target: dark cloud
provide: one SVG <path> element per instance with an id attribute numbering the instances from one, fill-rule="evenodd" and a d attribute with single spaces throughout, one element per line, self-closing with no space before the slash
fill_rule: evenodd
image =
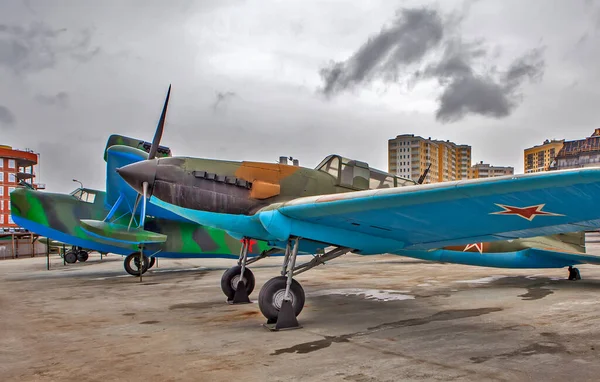
<path id="1" fill-rule="evenodd" d="M 324 83 L 322 91 L 325 95 L 332 95 L 357 85 L 365 84 L 375 79 L 395 80 L 401 67 L 420 61 L 429 50 L 439 44 L 443 37 L 444 29 L 443 21 L 437 11 L 423 8 L 418 9 L 403 9 L 397 12 L 397 17 L 391 26 L 385 27 L 376 35 L 372 37 L 365 43 L 347 60 L 343 62 L 332 62 L 328 67 L 321 69 L 320 74 Z"/>
<path id="2" fill-rule="evenodd" d="M 485 40 L 463 41 L 459 28 L 470 8 L 464 7 L 459 11 L 444 17 L 436 9 L 401 9 L 392 27 L 384 27 L 380 33 L 372 37 L 364 44 L 346 61 L 333 63 L 320 71 L 323 82 L 322 93 L 330 96 L 358 85 L 365 85 L 375 80 L 392 83 L 404 80 L 411 87 L 421 81 L 435 79 L 442 86 L 436 118 L 440 122 L 455 122 L 472 113 L 488 117 L 502 118 L 511 114 L 522 98 L 519 89 L 525 80 L 536 81 L 542 78 L 544 68 L 543 49 L 534 49 L 513 61 L 504 73 L 500 73 L 493 61 L 498 55 L 498 47 L 490 54 Z"/>
<path id="3" fill-rule="evenodd" d="M 51 106 L 57 106 L 61 108 L 65 108 L 68 107 L 69 101 L 69 94 L 63 91 L 53 95 L 42 95 L 40 94 L 35 96 L 35 100 L 41 104 Z"/>
<path id="4" fill-rule="evenodd" d="M 14 115 L 7 107 L 0 105 L 0 126 L 8 127 L 12 127 L 15 124 L 16 120 Z"/>
<path id="5" fill-rule="evenodd" d="M 0 65 L 18 74 L 30 72 L 36 72 L 46 69 L 55 67 L 59 57 L 67 56 L 76 61 L 88 61 L 99 52 L 99 47 L 91 47 L 91 30 L 85 30 L 71 34 L 64 28 L 56 29 L 38 21 L 28 26 L 0 24 Z"/>
<path id="6" fill-rule="evenodd" d="M 499 73 L 495 65 L 486 70 L 475 71 L 476 61 L 488 59 L 488 53 L 482 42 L 467 44 L 460 41 L 451 41 L 446 44 L 446 48 L 442 57 L 439 61 L 428 65 L 424 71 L 416 74 L 416 79 L 436 78 L 443 88 L 442 93 L 438 98 L 439 106 L 436 112 L 436 119 L 442 122 L 456 122 L 468 114 L 475 114 L 495 118 L 503 118 L 509 116 L 516 107 L 522 98 L 519 90 L 524 80 L 536 81 L 540 80 L 544 70 L 543 49 L 534 49 L 513 61 L 504 73 Z"/>
<path id="7" fill-rule="evenodd" d="M 228 91 L 226 92 L 216 92 L 216 97 L 215 102 L 214 102 L 212 107 L 213 111 L 217 111 L 217 108 L 220 106 L 226 105 L 231 99 L 237 96 L 236 92 Z"/>

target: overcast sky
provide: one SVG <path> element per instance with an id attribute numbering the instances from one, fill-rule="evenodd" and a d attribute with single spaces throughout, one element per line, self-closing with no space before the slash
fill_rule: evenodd
<path id="1" fill-rule="evenodd" d="M 600 1 L 567 0 L 457 1 L 309 1 L 305 0 L 257 1 L 99 1 L 5 0 L 0 3 L 0 143 L 41 152 L 41 179 L 50 191 L 67 192 L 75 188 L 74 177 L 89 187 L 104 189 L 105 165 L 101 156 L 108 136 L 113 132 L 151 141 L 169 82 L 174 85 L 163 144 L 171 147 L 175 155 L 275 162 L 280 155 L 297 157 L 302 165 L 312 167 L 332 152 L 368 162 L 371 166 L 387 169 L 387 139 L 407 133 L 472 145 L 474 161 L 514 166 L 517 173 L 523 172 L 523 149 L 549 138 L 578 139 L 590 135 L 600 124 Z"/>

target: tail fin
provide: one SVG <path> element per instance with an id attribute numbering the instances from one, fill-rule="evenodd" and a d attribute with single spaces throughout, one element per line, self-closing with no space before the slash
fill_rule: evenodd
<path id="1" fill-rule="evenodd" d="M 107 143 L 104 154 L 104 160 L 107 161 L 108 149 L 113 146 L 119 145 L 120 146 L 126 146 L 144 151 L 149 154 L 152 144 L 153 143 L 125 136 L 114 134 L 108 138 Z M 171 151 L 169 147 L 162 146 L 158 146 L 157 157 L 171 157 L 172 155 Z"/>

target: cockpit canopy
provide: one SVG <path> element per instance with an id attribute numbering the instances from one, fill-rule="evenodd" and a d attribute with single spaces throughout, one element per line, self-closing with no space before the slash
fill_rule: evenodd
<path id="1" fill-rule="evenodd" d="M 96 193 L 95 191 L 86 189 L 78 188 L 71 193 L 71 195 L 78 199 L 78 200 L 89 203 L 94 203 L 96 198 Z"/>
<path id="2" fill-rule="evenodd" d="M 415 185 L 414 181 L 396 176 L 377 169 L 371 169 L 367 163 L 342 157 L 338 155 L 330 155 L 323 160 L 315 169 L 325 172 L 334 177 L 337 181 L 337 185 L 358 190 L 379 189 Z"/>

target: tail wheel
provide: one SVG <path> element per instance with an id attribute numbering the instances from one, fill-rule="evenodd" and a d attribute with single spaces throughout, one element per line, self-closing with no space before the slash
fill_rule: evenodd
<path id="1" fill-rule="evenodd" d="M 140 276 L 140 257 L 138 252 L 136 252 L 127 256 L 124 261 L 124 268 L 129 275 L 136 276 Z M 142 275 L 148 270 L 149 260 L 147 256 L 143 256 L 143 262 Z"/>
<path id="2" fill-rule="evenodd" d="M 221 286 L 222 290 L 229 300 L 233 299 L 238 284 L 240 280 L 241 266 L 235 266 L 228 269 L 223 275 L 221 281 Z M 245 284 L 248 296 L 253 290 L 255 286 L 255 278 L 251 270 L 245 267 L 243 280 Z"/>
<path id="3" fill-rule="evenodd" d="M 258 301 L 261 312 L 268 320 L 276 320 L 279 314 L 285 295 L 287 276 L 280 276 L 271 279 L 264 284 L 259 293 Z M 295 280 L 293 280 L 290 289 L 290 299 L 296 316 L 298 316 L 304 307 L 305 299 L 305 294 L 303 289 L 299 283 Z"/>
<path id="4" fill-rule="evenodd" d="M 81 262 L 84 262 L 88 260 L 89 256 L 88 252 L 83 250 L 82 250 L 77 253 L 77 260 Z"/>
<path id="5" fill-rule="evenodd" d="M 68 250 L 64 255 L 64 259 L 66 263 L 72 264 L 76 262 L 77 261 L 77 257 L 76 253 L 71 250 Z"/>

